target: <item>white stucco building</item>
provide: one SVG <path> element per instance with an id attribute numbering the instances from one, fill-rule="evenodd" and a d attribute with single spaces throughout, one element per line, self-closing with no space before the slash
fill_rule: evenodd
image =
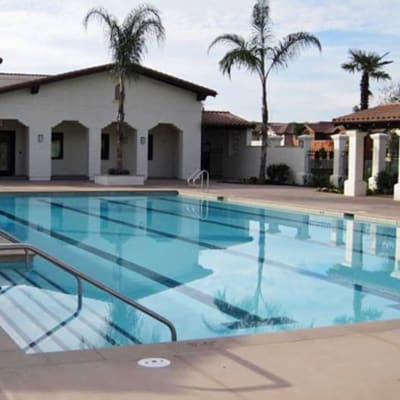
<path id="1" fill-rule="evenodd" d="M 55 177 L 85 177 L 91 179 L 98 175 L 107 174 L 109 168 L 115 167 L 115 148 L 116 140 L 115 123 L 117 111 L 116 84 L 111 75 L 111 64 L 50 76 L 0 74 L 0 176 L 25 176 L 31 180 L 49 180 Z M 126 86 L 126 121 L 124 143 L 124 162 L 131 175 L 145 178 L 185 178 L 200 167 L 202 103 L 208 96 L 216 96 L 216 91 L 137 65 L 133 68 L 136 76 Z"/>

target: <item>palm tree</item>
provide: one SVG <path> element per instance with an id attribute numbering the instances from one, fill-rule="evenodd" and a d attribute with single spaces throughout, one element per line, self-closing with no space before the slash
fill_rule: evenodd
<path id="1" fill-rule="evenodd" d="M 368 109 L 369 105 L 369 98 L 372 94 L 369 89 L 370 83 L 370 78 L 374 79 L 378 81 L 391 79 L 390 75 L 382 69 L 383 67 L 394 62 L 392 61 L 386 61 L 382 60 L 390 53 L 384 53 L 382 56 L 375 52 L 367 52 L 355 49 L 349 49 L 350 60 L 346 63 L 343 63 L 341 67 L 346 71 L 352 73 L 360 72 L 362 74 L 360 86 L 360 109 L 363 110 Z"/>
<path id="2" fill-rule="evenodd" d="M 273 36 L 271 29 L 270 9 L 268 0 L 258 0 L 253 8 L 251 23 L 252 30 L 252 34 L 248 40 L 237 34 L 224 34 L 216 38 L 209 47 L 209 51 L 215 45 L 220 43 L 228 45 L 231 48 L 219 62 L 219 66 L 222 73 L 231 77 L 232 67 L 243 68 L 258 75 L 262 88 L 262 117 L 261 134 L 262 138 L 261 155 L 259 178 L 260 183 L 265 183 L 265 177 L 267 150 L 268 141 L 267 140 L 269 118 L 267 92 L 267 82 L 270 75 L 274 70 L 285 69 L 288 67 L 290 61 L 298 56 L 303 49 L 315 46 L 321 51 L 321 45 L 318 39 L 314 36 L 305 32 L 291 33 L 276 43 Z"/>
<path id="3" fill-rule="evenodd" d="M 112 71 L 118 83 L 118 103 L 117 126 L 116 167 L 115 173 L 124 173 L 123 164 L 123 155 L 122 144 L 125 114 L 124 108 L 125 102 L 125 90 L 126 80 L 133 76 L 132 66 L 135 64 L 141 64 L 143 57 L 147 50 L 147 43 L 149 39 L 154 37 L 159 42 L 165 39 L 165 30 L 158 9 L 149 5 L 139 5 L 131 11 L 120 24 L 117 18 L 112 15 L 103 8 L 94 8 L 89 11 L 82 22 L 87 30 L 89 20 L 96 19 L 106 27 L 105 32 L 112 55 L 113 67 Z"/>

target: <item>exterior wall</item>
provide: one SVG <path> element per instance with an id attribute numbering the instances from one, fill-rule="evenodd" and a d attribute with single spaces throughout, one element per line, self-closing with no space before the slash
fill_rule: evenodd
<path id="1" fill-rule="evenodd" d="M 260 146 L 249 146 L 248 143 L 251 138 L 246 131 L 218 130 L 208 130 L 204 133 L 203 140 L 211 142 L 211 146 L 220 146 L 221 153 L 211 157 L 211 172 L 213 165 L 213 160 L 218 161 L 221 171 L 220 178 L 227 179 L 247 179 L 253 177 L 258 177 L 259 173 L 260 160 L 261 150 Z M 296 174 L 305 170 L 305 149 L 298 147 L 274 147 L 270 146 L 267 151 L 267 165 L 285 163 L 292 169 L 293 177 L 297 181 Z"/>
<path id="2" fill-rule="evenodd" d="M 100 146 L 102 129 L 116 119 L 117 104 L 114 99 L 115 83 L 110 74 L 105 72 L 53 83 L 42 86 L 38 94 L 32 96 L 27 89 L 0 94 L 0 119 L 17 119 L 29 128 L 29 177 L 34 180 L 49 180 L 51 173 L 51 129 L 61 121 L 78 121 L 89 129 L 89 176 L 92 178 L 101 173 Z M 147 176 L 147 141 L 148 131 L 160 123 L 173 124 L 183 133 L 180 145 L 182 153 L 179 169 L 179 178 L 187 178 L 195 169 L 200 168 L 202 103 L 198 101 L 195 93 L 158 81 L 142 76 L 128 82 L 126 97 L 126 122 L 137 130 L 136 143 L 137 147 L 136 174 Z M 37 135 L 43 135 L 43 140 L 39 141 Z"/>
<path id="3" fill-rule="evenodd" d="M 51 174 L 55 176 L 72 176 L 77 175 L 88 176 L 88 138 L 87 129 L 83 126 L 75 122 L 62 122 L 52 129 L 52 132 L 58 132 L 63 133 L 63 159 L 56 159 L 52 160 L 51 165 L 52 169 Z"/>
<path id="4" fill-rule="evenodd" d="M 124 140 L 123 153 L 124 167 L 130 171 L 130 174 L 136 174 L 136 158 L 137 160 L 136 149 L 137 144 L 136 135 L 136 131 L 131 127 L 126 125 L 124 133 L 125 137 Z M 108 174 L 109 168 L 115 168 L 116 164 L 116 145 L 117 141 L 116 128 L 115 124 L 110 125 L 110 126 L 103 129 L 101 133 L 106 133 L 110 135 L 110 145 L 109 160 L 101 160 L 101 174 Z"/>
<path id="5" fill-rule="evenodd" d="M 27 175 L 28 155 L 28 137 L 27 128 L 21 124 L 17 121 L 13 120 L 3 120 L 0 127 L 0 131 L 11 131 L 15 132 L 15 176 L 22 176 Z"/>
<path id="6" fill-rule="evenodd" d="M 180 160 L 180 148 L 181 134 L 177 129 L 171 126 L 161 125 L 149 131 L 149 134 L 153 134 L 153 160 L 148 160 L 148 176 L 155 178 L 161 177 L 166 178 L 179 178 Z"/>

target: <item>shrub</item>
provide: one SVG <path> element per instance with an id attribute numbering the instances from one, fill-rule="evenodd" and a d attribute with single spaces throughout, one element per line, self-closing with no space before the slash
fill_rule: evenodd
<path id="1" fill-rule="evenodd" d="M 397 174 L 392 174 L 385 171 L 380 171 L 376 177 L 376 182 L 377 186 L 376 193 L 385 194 L 393 194 L 394 185 L 398 182 L 398 178 Z"/>
<path id="2" fill-rule="evenodd" d="M 274 164 L 269 166 L 268 165 L 267 172 L 268 176 L 271 182 L 271 183 L 278 184 L 282 184 L 289 183 L 291 176 L 291 171 L 289 166 L 285 164 Z"/>

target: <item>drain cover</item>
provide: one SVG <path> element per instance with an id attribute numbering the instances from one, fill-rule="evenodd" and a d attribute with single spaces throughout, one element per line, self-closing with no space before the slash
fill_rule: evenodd
<path id="1" fill-rule="evenodd" d="M 143 359 L 138 361 L 138 365 L 139 365 L 146 368 L 164 368 L 170 366 L 171 362 L 171 361 L 166 359 L 160 358 L 146 358 L 148 359 Z"/>

